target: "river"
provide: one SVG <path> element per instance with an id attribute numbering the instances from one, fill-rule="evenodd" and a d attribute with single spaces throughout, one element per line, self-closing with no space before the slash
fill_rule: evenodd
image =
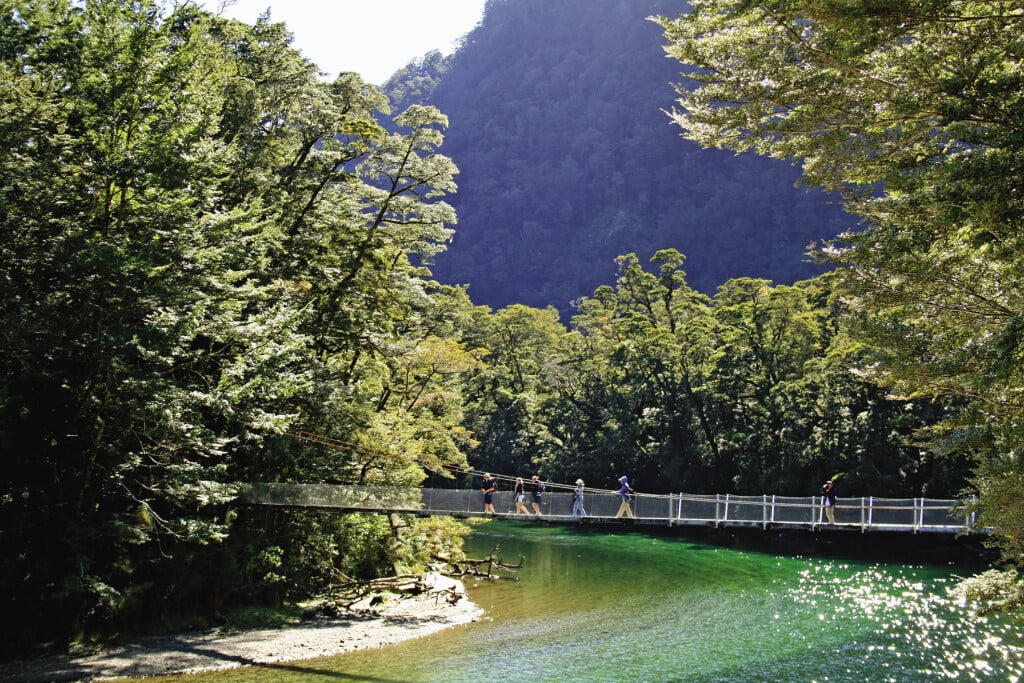
<path id="1" fill-rule="evenodd" d="M 612 533 L 516 522 L 492 522 L 478 527 L 467 544 L 469 555 L 481 558 L 496 547 L 507 563 L 525 557 L 524 566 L 511 577 L 495 581 L 466 581 L 470 597 L 487 611 L 482 621 L 378 650 L 355 652 L 292 669 L 244 669 L 186 677 L 197 682 L 367 681 L 381 683 L 412 681 L 464 682 L 559 681 L 812 682 L 1021 681 L 1024 643 L 1008 619 L 976 617 L 949 597 L 948 590 L 965 571 L 951 566 L 881 564 L 869 562 L 786 556 L 717 547 L 682 538 L 633 532 Z"/>

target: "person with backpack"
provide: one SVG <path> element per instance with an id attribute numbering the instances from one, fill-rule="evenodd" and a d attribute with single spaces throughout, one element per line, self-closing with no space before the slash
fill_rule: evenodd
<path id="1" fill-rule="evenodd" d="M 634 490 L 629 486 L 627 476 L 623 475 L 619 480 L 621 486 L 617 493 L 623 499 L 615 518 L 620 518 L 625 516 L 631 519 L 635 518 L 632 510 L 629 504 L 634 500 L 635 494 Z"/>
<path id="2" fill-rule="evenodd" d="M 821 488 L 822 498 L 822 505 L 829 524 L 836 524 L 835 514 L 836 500 L 836 495 L 834 481 L 830 480 L 824 483 Z"/>
<path id="3" fill-rule="evenodd" d="M 584 518 L 587 514 L 583 506 L 584 482 L 582 479 L 576 479 L 576 487 L 573 493 L 573 508 L 572 515 L 574 518 L 583 516 Z"/>
<path id="4" fill-rule="evenodd" d="M 532 494 L 532 507 L 536 516 L 541 516 L 540 505 L 542 501 L 542 494 L 545 489 L 545 484 L 541 481 L 537 475 L 533 475 L 530 484 L 530 490 Z"/>
<path id="5" fill-rule="evenodd" d="M 481 486 L 483 494 L 484 514 L 495 514 L 495 510 L 493 504 L 493 496 L 497 489 L 497 484 L 490 474 L 486 473 L 483 478 Z"/>

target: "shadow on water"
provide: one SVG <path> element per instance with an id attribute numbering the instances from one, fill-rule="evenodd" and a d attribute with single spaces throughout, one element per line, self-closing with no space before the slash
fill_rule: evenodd
<path id="1" fill-rule="evenodd" d="M 764 529 L 760 527 L 719 527 L 710 524 L 681 526 L 583 525 L 568 527 L 576 536 L 637 534 L 695 543 L 691 550 L 723 548 L 805 557 L 813 557 L 907 564 L 955 564 L 970 568 L 988 567 L 998 560 L 998 553 L 985 546 L 985 536 L 978 534 L 916 533 L 878 530 L 863 531 L 856 525 L 832 527 L 825 526 L 814 530 L 779 527 Z M 525 527 L 531 524 L 519 522 Z"/>
<path id="2" fill-rule="evenodd" d="M 689 550 L 693 552 L 723 548 L 799 557 L 811 557 L 905 564 L 919 564 L 956 565 L 971 569 L 987 568 L 998 560 L 998 554 L 984 545 L 984 536 L 977 534 L 916 533 L 879 530 L 862 531 L 857 525 L 831 527 L 825 526 L 814 530 L 779 527 L 764 529 L 760 527 L 716 527 L 712 524 L 679 526 L 635 525 L 627 523 L 605 524 L 562 524 L 540 520 L 502 520 L 482 524 L 477 528 L 483 530 L 494 524 L 513 529 L 533 530 L 539 534 L 562 532 L 576 538 L 599 537 L 627 537 L 635 535 L 693 543 Z"/>
<path id="3" fill-rule="evenodd" d="M 111 681 L 134 681 L 140 677 L 153 678 L 169 683 L 180 680 L 198 681 L 208 680 L 226 683 L 231 680 L 246 681 L 257 679 L 265 681 L 294 680 L 297 675 L 302 681 L 323 680 L 374 683 L 413 683 L 409 679 L 388 677 L 364 673 L 349 674 L 332 663 L 316 666 L 309 661 L 289 662 L 258 662 L 245 657 L 227 654 L 215 649 L 180 642 L 174 649 L 185 656 L 194 655 L 235 665 L 242 668 L 231 668 L 192 674 L 160 676 L 158 672 L 146 670 L 124 671 L 125 678 L 102 678 Z M 35 670 L 30 674 L 5 674 L 4 679 L 13 683 L 65 683 L 98 679 L 98 672 L 88 665 L 76 666 L 69 663 L 65 665 L 58 664 L 48 670 Z"/>
<path id="4" fill-rule="evenodd" d="M 191 648 L 184 651 L 239 664 L 247 668 L 243 670 L 231 669 L 219 672 L 208 672 L 200 675 L 205 679 L 208 675 L 212 680 L 226 681 L 235 673 L 240 674 L 239 680 L 250 680 L 256 677 L 260 671 L 269 673 L 276 672 L 302 675 L 302 680 L 309 681 L 319 678 L 326 680 L 374 683 L 412 683 L 410 680 L 365 674 L 349 674 L 342 670 L 338 670 L 334 665 L 326 665 L 322 668 L 312 665 L 307 662 L 256 662 L 243 657 L 235 657 L 205 648 Z M 160 677 L 161 681 L 172 682 L 181 676 Z M 199 680 L 190 675 L 187 680 Z"/>

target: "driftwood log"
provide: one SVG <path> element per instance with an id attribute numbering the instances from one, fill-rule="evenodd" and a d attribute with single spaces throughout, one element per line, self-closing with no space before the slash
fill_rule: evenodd
<path id="1" fill-rule="evenodd" d="M 385 602 L 384 594 L 394 594 L 400 599 L 427 593 L 434 596 L 435 605 L 440 598 L 453 605 L 465 597 L 461 591 L 453 587 L 443 588 L 433 588 L 422 574 L 405 574 L 362 581 L 339 574 L 339 582 L 332 586 L 330 590 L 320 596 L 316 605 L 303 612 L 303 619 L 322 617 L 336 618 L 344 613 L 359 612 L 354 606 L 368 599 L 370 609 Z M 485 579 L 498 579 L 504 574 L 511 574 L 522 567 L 525 558 L 521 556 L 516 564 L 505 563 L 500 554 L 500 546 L 496 546 L 484 559 L 466 559 L 454 560 L 444 557 L 435 557 L 434 571 L 453 578 L 471 577 Z"/>
<path id="2" fill-rule="evenodd" d="M 438 568 L 443 574 L 455 578 L 463 578 L 467 576 L 478 578 L 494 579 L 499 577 L 501 572 L 513 573 L 522 567 L 525 559 L 521 555 L 517 564 L 510 564 L 505 562 L 500 554 L 500 545 L 494 547 L 489 555 L 482 559 L 472 559 L 454 560 L 439 557 L 435 558 L 443 564 Z"/>
<path id="3" fill-rule="evenodd" d="M 343 581 L 332 586 L 330 590 L 320 596 L 318 604 L 303 612 L 303 618 L 310 619 L 319 616 L 336 617 L 345 612 L 355 612 L 354 605 L 369 598 L 369 606 L 373 607 L 384 602 L 383 594 L 390 593 L 402 598 L 419 595 L 431 590 L 423 575 L 417 574 L 403 574 L 362 581 L 345 577 Z"/>

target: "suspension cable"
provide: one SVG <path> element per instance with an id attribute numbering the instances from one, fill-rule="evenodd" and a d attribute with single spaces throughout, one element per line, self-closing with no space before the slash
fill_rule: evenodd
<path id="1" fill-rule="evenodd" d="M 391 454 L 380 451 L 376 451 L 353 443 L 303 430 L 295 432 L 285 431 L 281 434 L 295 439 L 374 457 L 384 457 Z M 445 470 L 451 473 L 482 478 L 488 471 L 469 468 L 460 468 L 453 466 L 444 466 Z M 532 484 L 532 479 L 509 475 L 492 473 L 491 478 L 497 481 L 510 483 L 510 489 L 514 487 L 516 480 L 522 478 L 524 485 Z M 577 487 L 572 484 L 539 480 L 547 488 L 571 491 Z M 606 489 L 584 486 L 584 492 L 618 494 L 617 489 Z M 438 469 L 420 462 L 416 463 L 432 473 L 443 475 Z M 632 495 L 637 496 L 646 496 L 655 494 L 642 494 L 634 491 Z M 247 423 L 251 428 L 256 426 Z"/>

